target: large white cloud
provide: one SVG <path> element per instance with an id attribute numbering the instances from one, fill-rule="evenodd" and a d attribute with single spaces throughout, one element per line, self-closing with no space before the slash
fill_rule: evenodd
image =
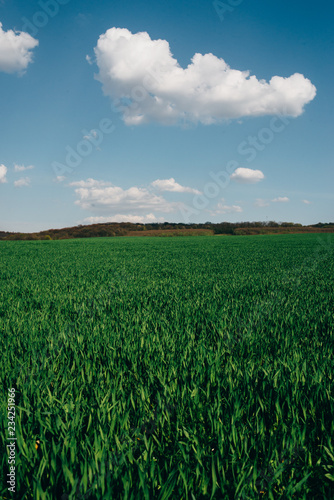
<path id="1" fill-rule="evenodd" d="M 7 182 L 6 175 L 8 170 L 6 166 L 2 164 L 0 164 L 0 185 L 1 183 L 5 183 Z"/>
<path id="2" fill-rule="evenodd" d="M 204 55 L 196 53 L 189 64 L 185 69 L 180 66 L 170 51 L 169 43 L 165 40 L 152 40 L 147 32 L 133 34 L 127 29 L 113 27 L 101 35 L 94 50 L 99 71 L 96 77 L 102 84 L 105 95 L 110 96 L 122 114 L 126 124 L 135 125 L 155 121 L 165 124 L 173 124 L 183 122 L 198 122 L 209 124 L 240 117 L 279 114 L 295 116 L 302 114 L 304 106 L 316 96 L 316 87 L 301 74 L 296 73 L 287 78 L 274 75 L 269 82 L 259 80 L 249 72 L 232 69 L 224 60 L 210 53 Z"/>
<path id="3" fill-rule="evenodd" d="M 256 183 L 264 179 L 264 175 L 262 171 L 259 170 L 255 170 L 247 168 L 240 167 L 235 170 L 235 171 L 230 177 L 231 179 L 241 183 Z"/>
<path id="4" fill-rule="evenodd" d="M 161 196 L 158 196 L 145 188 L 132 187 L 125 190 L 108 182 L 101 181 L 97 181 L 93 179 L 88 179 L 85 181 L 71 182 L 71 186 L 76 187 L 75 192 L 78 198 L 75 203 L 83 209 L 103 213 L 108 212 L 108 216 L 114 214 L 133 213 L 134 210 L 137 216 L 145 212 L 154 210 L 160 212 L 169 213 L 177 210 L 180 204 L 175 202 L 169 202 Z"/>
<path id="5" fill-rule="evenodd" d="M 176 182 L 174 178 L 169 178 L 171 179 L 161 179 L 163 180 L 158 179 L 152 182 L 151 185 L 161 191 L 179 192 L 183 192 L 196 194 L 200 194 L 202 193 L 198 190 L 190 187 L 183 186 Z"/>
<path id="6" fill-rule="evenodd" d="M 32 50 L 39 44 L 38 40 L 34 39 L 31 35 L 25 32 L 16 32 L 12 30 L 4 31 L 2 28 L 2 24 L 0 21 L 0 71 L 8 73 L 16 73 L 23 74 L 30 62 L 32 62 Z"/>

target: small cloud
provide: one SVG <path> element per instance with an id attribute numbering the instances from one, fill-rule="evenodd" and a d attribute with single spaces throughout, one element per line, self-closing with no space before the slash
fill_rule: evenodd
<path id="1" fill-rule="evenodd" d="M 305 204 L 312 204 L 312 202 L 308 200 L 305 199 L 301 201 Z"/>
<path id="2" fill-rule="evenodd" d="M 254 204 L 257 207 L 265 207 L 269 206 L 269 202 L 266 200 L 259 198 L 257 198 Z"/>
<path id="3" fill-rule="evenodd" d="M 29 186 L 31 181 L 29 177 L 24 177 L 26 178 L 20 178 L 19 180 L 15 181 L 14 182 L 14 186 L 17 187 Z"/>
<path id="4" fill-rule="evenodd" d="M 90 134 L 87 134 L 83 136 L 83 139 L 86 140 L 91 140 L 92 138 L 96 139 L 98 136 L 98 134 L 96 130 L 91 130 Z"/>
<path id="5" fill-rule="evenodd" d="M 32 61 L 32 50 L 38 46 L 39 42 L 26 32 L 17 32 L 12 30 L 4 31 L 2 28 L 2 24 L 0 21 L 0 71 L 7 73 L 17 73 L 23 75 L 28 66 Z"/>
<path id="6" fill-rule="evenodd" d="M 20 172 L 33 169 L 35 167 L 32 165 L 27 166 L 14 164 L 14 171 L 16 172 Z"/>
<path id="7" fill-rule="evenodd" d="M 91 130 L 90 132 L 86 131 L 82 131 L 86 134 L 84 135 L 83 136 L 83 140 L 90 141 L 96 148 L 96 150 L 101 151 L 101 149 L 99 146 L 99 144 L 101 144 L 103 138 L 102 135 L 104 134 L 99 133 L 95 130 Z"/>
<path id="8" fill-rule="evenodd" d="M 65 176 L 57 176 L 54 180 L 54 181 L 59 183 L 63 182 L 66 178 Z"/>
<path id="9" fill-rule="evenodd" d="M 0 166 L 0 184 L 8 182 L 7 181 L 6 175 L 8 170 L 6 166 L 2 164 Z"/>
<path id="10" fill-rule="evenodd" d="M 275 202 L 283 203 L 288 202 L 290 201 L 288 197 L 278 197 L 276 198 L 275 198 L 270 201 Z"/>
<path id="11" fill-rule="evenodd" d="M 186 187 L 181 185 L 176 182 L 174 178 L 169 178 L 171 179 L 157 180 L 152 182 L 151 185 L 161 191 L 180 192 L 186 192 L 196 194 L 201 194 L 201 192 L 196 189 L 190 187 Z"/>
<path id="12" fill-rule="evenodd" d="M 237 205 L 228 205 L 224 204 L 224 199 L 222 199 L 222 201 L 218 203 L 214 211 L 209 211 L 212 216 L 224 214 L 235 213 L 239 213 L 243 212 L 243 210 L 241 206 Z"/>
<path id="13" fill-rule="evenodd" d="M 93 64 L 92 58 L 88 55 L 87 54 L 85 58 L 87 62 L 91 65 Z"/>
<path id="14" fill-rule="evenodd" d="M 262 171 L 239 167 L 235 171 L 230 177 L 231 179 L 236 181 L 240 183 L 251 184 L 256 183 L 264 179 L 264 175 Z"/>

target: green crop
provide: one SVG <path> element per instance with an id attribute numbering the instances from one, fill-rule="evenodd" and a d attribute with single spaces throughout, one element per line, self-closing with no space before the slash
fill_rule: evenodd
<path id="1" fill-rule="evenodd" d="M 334 498 L 334 312 L 334 240 L 333 235 L 305 235 L 245 236 L 204 236 L 200 238 L 111 238 L 54 241 L 0 242 L 1 412 L 0 440 L 2 446 L 0 496 L 4 499 L 156 499 L 160 500 L 241 499 L 315 499 Z M 8 458 L 7 445 L 7 394 L 10 387 L 16 388 L 16 494 L 7 491 Z"/>

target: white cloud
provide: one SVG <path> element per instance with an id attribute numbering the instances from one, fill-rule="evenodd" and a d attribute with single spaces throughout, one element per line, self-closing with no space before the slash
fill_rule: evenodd
<path id="1" fill-rule="evenodd" d="M 134 209 L 137 215 L 143 215 L 137 212 L 145 212 L 155 210 L 167 213 L 175 211 L 181 204 L 174 202 L 169 202 L 162 197 L 150 192 L 147 188 L 132 187 L 124 191 L 121 187 L 115 186 L 108 182 L 101 181 L 97 181 L 93 179 L 88 179 L 85 181 L 72 182 L 70 186 L 76 187 L 75 192 L 78 197 L 75 203 L 82 209 L 103 212 L 116 213 L 132 213 Z"/>
<path id="2" fill-rule="evenodd" d="M 243 208 L 238 205 L 228 205 L 224 204 L 224 199 L 223 199 L 218 203 L 216 207 L 213 211 L 209 211 L 212 216 L 223 214 L 235 213 L 239 213 L 243 212 Z"/>
<path id="3" fill-rule="evenodd" d="M 86 140 L 96 139 L 98 135 L 96 131 L 97 130 L 91 130 L 90 134 L 87 134 L 83 136 L 83 139 Z"/>
<path id="4" fill-rule="evenodd" d="M 305 105 L 316 96 L 316 87 L 301 74 L 296 73 L 287 78 L 274 75 L 269 82 L 259 80 L 248 71 L 241 71 L 233 69 L 223 60 L 210 53 L 204 55 L 196 53 L 185 70 L 172 55 L 169 44 L 166 40 L 152 40 L 147 32 L 133 34 L 127 29 L 113 27 L 100 36 L 94 50 L 99 71 L 95 78 L 102 83 L 104 94 L 112 98 L 118 106 L 123 105 L 122 113 L 125 123 L 129 125 L 137 125 L 154 121 L 164 124 L 174 124 L 182 122 L 200 122 L 204 124 L 218 123 L 223 120 L 251 116 L 282 114 L 295 117 L 301 114 Z"/>
<path id="5" fill-rule="evenodd" d="M 29 177 L 24 177 L 26 178 L 20 178 L 19 180 L 15 181 L 14 182 L 14 186 L 17 187 L 29 186 L 31 181 Z"/>
<path id="6" fill-rule="evenodd" d="M 7 181 L 6 175 L 8 170 L 6 166 L 2 164 L 0 164 L 0 184 L 2 183 L 6 183 Z"/>
<path id="7" fill-rule="evenodd" d="M 151 183 L 152 186 L 162 191 L 180 192 L 184 192 L 196 194 L 201 194 L 201 192 L 196 189 L 188 187 L 185 187 L 177 183 L 174 178 L 169 178 L 171 179 L 166 179 L 162 180 L 158 179 Z"/>
<path id="8" fill-rule="evenodd" d="M 240 167 L 235 170 L 235 171 L 230 177 L 231 179 L 236 181 L 240 183 L 256 183 L 264 179 L 264 175 L 262 171 L 258 170 L 255 170 L 247 168 Z"/>
<path id="9" fill-rule="evenodd" d="M 59 183 L 64 181 L 66 178 L 65 176 L 57 176 L 54 180 L 55 182 L 59 182 Z"/>
<path id="10" fill-rule="evenodd" d="M 141 215 L 127 214 L 128 215 L 123 214 L 119 214 L 113 215 L 109 217 L 104 216 L 100 216 L 94 217 L 95 216 L 85 218 L 83 222 L 91 223 L 118 222 L 122 222 L 143 223 L 141 224 L 147 223 L 162 222 L 165 220 L 162 217 L 158 218 L 152 213 L 144 215 L 140 216 Z"/>
<path id="11" fill-rule="evenodd" d="M 16 32 L 12 30 L 4 31 L 2 28 L 2 24 L 0 21 L 0 71 L 7 73 L 16 73 L 23 74 L 25 71 L 29 63 L 32 62 L 32 50 L 39 44 L 38 40 L 34 39 L 31 35 L 25 32 Z"/>
<path id="12" fill-rule="evenodd" d="M 265 207 L 269 206 L 269 202 L 266 200 L 265 199 L 257 198 L 254 204 L 257 207 Z"/>
<path id="13" fill-rule="evenodd" d="M 95 188 L 99 187 L 112 186 L 111 182 L 100 181 L 90 178 L 86 180 L 76 181 L 69 183 L 69 186 L 73 187 L 86 188 Z"/>
<path id="14" fill-rule="evenodd" d="M 33 169 L 35 167 L 32 165 L 27 166 L 14 164 L 14 171 L 16 172 L 20 172 Z"/>
<path id="15" fill-rule="evenodd" d="M 277 198 L 270 200 L 273 202 L 289 202 L 289 198 L 287 197 L 277 197 Z"/>
<path id="16" fill-rule="evenodd" d="M 308 200 L 305 199 L 301 201 L 305 204 L 312 204 L 312 202 Z"/>

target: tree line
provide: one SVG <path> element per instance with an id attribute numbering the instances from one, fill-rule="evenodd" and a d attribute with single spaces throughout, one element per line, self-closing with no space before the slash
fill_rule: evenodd
<path id="1" fill-rule="evenodd" d="M 0 231 L 0 239 L 5 240 L 56 240 L 78 238 L 127 236 L 129 233 L 145 231 L 146 235 L 148 231 L 155 230 L 155 235 L 159 235 L 156 231 L 174 230 L 175 234 L 187 235 L 187 230 L 202 229 L 210 230 L 215 234 L 237 235 L 246 234 L 261 234 L 285 232 L 315 232 L 334 231 L 334 222 L 326 223 L 318 223 L 313 225 L 305 226 L 301 224 L 289 222 L 262 221 L 250 222 L 239 222 L 235 223 L 227 222 L 213 223 L 209 221 L 204 223 L 180 223 L 162 222 L 145 224 L 125 222 L 120 223 L 116 222 L 112 222 L 77 226 L 59 229 L 50 229 L 46 231 L 30 233 L 8 232 Z"/>

